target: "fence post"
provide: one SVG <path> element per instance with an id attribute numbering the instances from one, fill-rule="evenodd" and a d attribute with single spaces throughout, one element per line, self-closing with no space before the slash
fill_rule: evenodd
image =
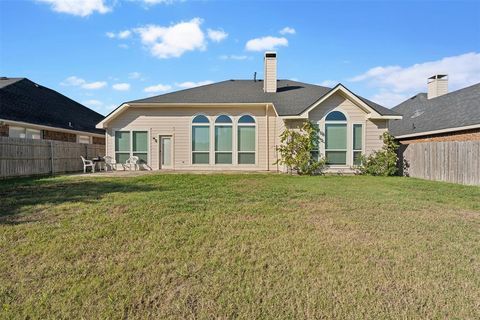
<path id="1" fill-rule="evenodd" d="M 54 147 L 52 139 L 50 142 L 51 164 L 51 174 L 54 175 Z"/>

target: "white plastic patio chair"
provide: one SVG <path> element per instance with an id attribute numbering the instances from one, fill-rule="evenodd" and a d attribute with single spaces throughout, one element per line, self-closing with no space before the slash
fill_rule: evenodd
<path id="1" fill-rule="evenodd" d="M 92 172 L 94 173 L 95 171 L 95 164 L 92 160 L 88 160 L 81 156 L 81 157 L 83 164 L 83 170 L 85 174 L 86 172 L 87 167 L 91 167 Z"/>
<path id="2" fill-rule="evenodd" d="M 105 165 L 105 171 L 108 171 L 109 166 L 112 171 L 113 171 L 117 169 L 117 164 L 115 159 L 114 159 L 110 156 L 106 156 L 104 157 Z"/>
<path id="3" fill-rule="evenodd" d="M 132 168 L 133 165 L 134 170 L 137 170 L 137 166 L 138 166 L 137 162 L 139 161 L 139 157 L 135 156 L 130 156 L 126 161 L 124 165 L 123 164 L 124 168 L 128 167 L 130 171 Z"/>

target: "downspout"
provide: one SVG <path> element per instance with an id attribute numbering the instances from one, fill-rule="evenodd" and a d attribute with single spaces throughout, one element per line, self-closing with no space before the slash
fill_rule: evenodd
<path id="1" fill-rule="evenodd" d="M 269 160 L 270 162 L 269 155 L 269 147 L 270 149 L 269 142 L 269 125 L 268 108 L 269 104 L 266 104 L 266 109 L 265 107 L 266 113 L 266 139 L 267 145 L 266 149 L 267 155 L 267 171 L 270 171 L 270 165 Z"/>

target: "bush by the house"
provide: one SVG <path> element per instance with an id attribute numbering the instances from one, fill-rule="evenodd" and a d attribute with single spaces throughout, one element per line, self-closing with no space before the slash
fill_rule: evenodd
<path id="1" fill-rule="evenodd" d="M 387 132 L 382 134 L 383 141 L 383 145 L 382 149 L 374 152 L 370 155 L 368 157 L 362 156 L 362 164 L 358 168 L 359 172 L 362 174 L 377 176 L 392 176 L 396 174 L 398 170 L 397 163 L 398 161 L 397 150 L 399 146 L 396 142 L 393 136 Z"/>
<path id="2" fill-rule="evenodd" d="M 277 149 L 280 154 L 280 158 L 275 164 L 285 165 L 292 174 L 294 172 L 300 175 L 311 175 L 321 173 L 325 164 L 324 159 L 317 159 L 316 154 L 318 155 L 319 135 L 319 129 L 309 121 L 305 121 L 299 130 L 291 129 L 287 128 L 280 136 L 281 144 Z"/>

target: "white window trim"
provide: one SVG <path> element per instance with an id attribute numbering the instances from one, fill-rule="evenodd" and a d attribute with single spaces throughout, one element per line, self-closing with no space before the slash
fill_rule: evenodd
<path id="1" fill-rule="evenodd" d="M 212 121 L 211 117 L 203 113 L 197 113 L 192 116 L 190 120 L 189 137 L 189 141 L 190 149 L 189 147 L 190 159 L 190 164 L 194 166 L 210 166 L 212 163 L 212 151 L 211 153 L 212 145 L 212 132 L 211 127 Z M 209 128 L 209 146 L 208 151 L 193 151 L 193 127 L 196 126 L 208 126 Z M 206 152 L 210 153 L 209 154 L 209 163 L 205 164 L 193 163 L 193 154 L 196 153 L 204 153 Z M 201 115 L 204 116 L 208 119 L 209 123 L 193 123 L 193 121 L 196 117 Z"/>
<path id="2" fill-rule="evenodd" d="M 236 161 L 237 165 L 246 166 L 256 166 L 258 163 L 258 138 L 259 140 L 258 133 L 258 119 L 253 115 L 249 113 L 241 113 L 236 119 L 236 126 L 235 131 L 236 139 L 235 137 L 236 155 Z M 250 126 L 255 128 L 255 146 L 254 151 L 238 151 L 238 127 L 242 127 L 240 126 L 246 126 L 244 127 Z M 238 160 L 240 152 L 241 153 L 251 153 L 253 152 L 255 156 L 255 163 L 251 164 L 238 164 Z M 239 123 L 240 118 L 246 115 L 252 117 L 254 121 L 254 123 Z M 269 161 L 268 158 L 267 161 Z M 267 148 L 269 147 L 268 145 Z"/>
<path id="3" fill-rule="evenodd" d="M 42 130 L 40 129 L 31 128 L 27 127 L 19 126 L 9 126 L 9 131 L 8 133 L 10 138 L 10 130 L 13 128 L 22 130 L 23 132 L 24 137 L 22 138 L 20 136 L 20 139 L 29 139 L 27 136 L 27 132 L 30 130 L 31 131 L 35 131 L 35 133 L 38 133 L 40 137 L 39 139 L 31 139 L 34 140 L 41 140 L 43 139 L 42 134 Z"/>
<path id="4" fill-rule="evenodd" d="M 115 161 L 117 153 L 128 153 L 125 151 L 116 151 L 116 143 L 115 139 L 117 130 L 118 131 L 120 131 L 125 132 L 123 131 L 129 132 L 130 136 L 130 147 L 129 156 L 133 156 L 134 151 L 133 150 L 133 133 L 134 131 L 147 132 L 147 163 L 146 165 L 150 167 L 151 165 L 151 133 L 149 128 L 130 128 L 126 127 L 128 128 L 115 128 L 111 131 L 113 131 L 112 139 L 113 137 L 113 151 Z M 145 153 L 143 152 L 134 152 L 137 153 Z"/>
<path id="5" fill-rule="evenodd" d="M 234 145 L 234 136 L 233 132 L 235 128 L 234 124 L 234 120 L 232 116 L 228 114 L 224 113 L 219 113 L 221 114 L 216 115 L 214 119 L 213 128 L 213 161 L 212 163 L 217 166 L 233 166 L 234 164 L 234 151 L 233 153 Z M 222 163 L 216 163 L 216 157 L 217 153 L 228 153 L 228 151 L 216 151 L 216 142 L 215 135 L 216 127 L 219 126 L 230 126 L 232 130 L 232 141 L 231 145 L 232 147 L 230 152 L 232 161 L 228 164 Z M 221 116 L 226 116 L 230 118 L 231 122 L 229 123 L 218 123 L 217 125 L 216 120 Z"/>
<path id="6" fill-rule="evenodd" d="M 354 159 L 354 152 L 361 152 L 362 155 L 366 154 L 365 153 L 365 149 L 366 139 L 365 141 L 366 135 L 366 123 L 362 122 L 354 122 L 350 125 L 352 126 L 351 132 L 352 138 L 351 136 L 352 141 L 351 156 L 351 165 L 354 166 L 355 166 Z M 360 149 L 354 149 L 354 139 L 353 135 L 354 133 L 354 129 L 353 129 L 355 125 L 361 125 L 362 131 L 361 129 L 362 143 L 362 148 Z"/>

